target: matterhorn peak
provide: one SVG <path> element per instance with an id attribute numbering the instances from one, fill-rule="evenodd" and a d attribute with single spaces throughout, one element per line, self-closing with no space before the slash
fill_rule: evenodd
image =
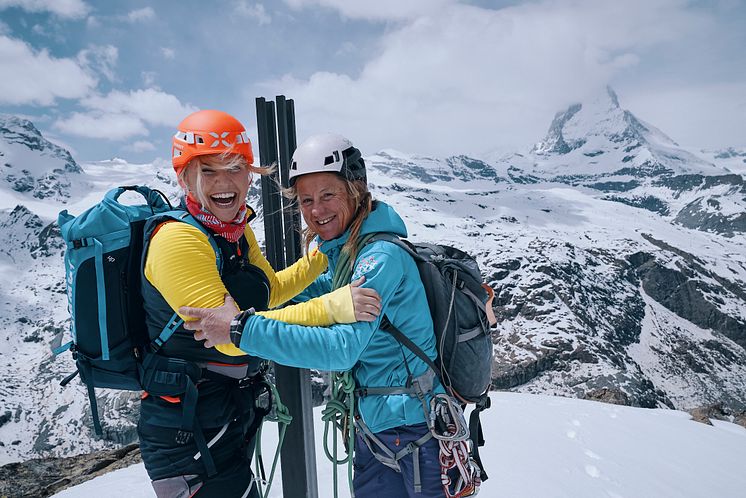
<path id="1" fill-rule="evenodd" d="M 595 137 L 601 138 L 616 143 L 626 143 L 627 148 L 631 145 L 639 146 L 646 141 L 645 136 L 650 133 L 652 128 L 644 124 L 631 113 L 621 108 L 616 92 L 608 85 L 602 92 L 584 102 L 570 105 L 567 109 L 556 114 L 544 139 L 535 145 L 532 151 L 537 154 L 565 154 L 582 147 Z M 671 145 L 676 145 L 670 138 L 655 130 L 659 134 Z"/>

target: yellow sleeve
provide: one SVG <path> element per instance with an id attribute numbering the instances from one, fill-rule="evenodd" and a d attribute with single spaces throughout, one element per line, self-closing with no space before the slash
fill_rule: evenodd
<path id="1" fill-rule="evenodd" d="M 145 277 L 161 294 L 175 312 L 182 306 L 209 308 L 222 306 L 227 291 L 217 269 L 214 251 L 205 234 L 189 224 L 178 222 L 167 222 L 152 236 L 145 264 Z M 267 317 L 296 324 L 325 326 L 334 323 L 350 323 L 355 321 L 353 305 L 349 285 L 329 294 L 279 310 L 266 312 Z M 280 281 L 261 252 L 251 231 L 250 248 L 261 254 L 261 262 L 253 255 L 250 260 L 264 271 L 271 270 L 270 282 Z M 319 251 L 305 267 L 318 275 L 326 266 L 326 257 Z M 221 353 L 237 357 L 246 353 L 232 345 L 221 345 L 216 347 Z M 296 277 L 295 285 L 303 286 L 293 296 L 309 284 Z"/>
<path id="2" fill-rule="evenodd" d="M 320 275 L 327 268 L 327 257 L 315 248 L 307 257 L 301 257 L 297 262 L 285 269 L 278 272 L 274 270 L 260 250 L 253 230 L 247 224 L 245 234 L 249 247 L 249 259 L 250 263 L 260 268 L 268 277 L 270 285 L 270 299 L 269 308 L 274 308 L 288 301 L 302 291 Z"/>
<path id="3" fill-rule="evenodd" d="M 288 323 L 311 326 L 327 326 L 337 323 L 352 323 L 356 321 L 354 311 L 350 286 L 346 285 L 332 292 L 305 302 L 284 307 L 280 309 L 256 313 L 265 317 Z"/>
<path id="4" fill-rule="evenodd" d="M 222 306 L 227 292 L 217 269 L 215 252 L 209 242 L 206 235 L 193 226 L 179 222 L 167 222 L 152 236 L 145 264 L 145 277 L 161 294 L 176 313 L 181 306 L 212 308 Z M 246 355 L 243 351 L 230 344 L 215 348 L 222 353 L 231 356 Z M 188 317 L 178 315 L 184 320 Z"/>

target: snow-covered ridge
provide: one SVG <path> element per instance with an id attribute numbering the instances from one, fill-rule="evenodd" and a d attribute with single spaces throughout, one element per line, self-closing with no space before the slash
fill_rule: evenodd
<path id="1" fill-rule="evenodd" d="M 746 408 L 746 248 L 743 239 L 744 178 L 716 162 L 741 160 L 740 152 L 715 153 L 690 161 L 696 151 L 683 150 L 652 127 L 627 116 L 610 93 L 595 103 L 583 103 L 559 128 L 566 143 L 586 142 L 569 152 L 552 151 L 550 147 L 528 153 L 503 154 L 495 161 L 456 155 L 448 158 L 426 157 L 388 150 L 365 158 L 372 193 L 395 207 L 405 219 L 411 239 L 455 245 L 478 257 L 486 281 L 496 290 L 495 312 L 501 318 L 495 342 L 493 384 L 496 388 L 595 399 L 614 398 L 634 406 L 687 408 L 720 402 L 733 413 Z M 48 344 L 68 329 L 61 243 L 54 221 L 61 208 L 77 214 L 99 200 L 111 186 L 142 183 L 162 190 L 174 200 L 179 192 L 168 161 L 137 165 L 116 159 L 81 165 L 79 172 L 70 172 L 71 188 L 80 188 L 76 196 L 40 199 L 0 181 L 0 233 L 6 242 L 0 252 L 0 270 L 8 277 L 0 292 L 0 352 L 8 375 L 0 388 L 0 463 L 42 456 L 74 454 L 133 440 L 137 398 L 121 392 L 102 393 L 101 405 L 108 432 L 103 440 L 92 438 L 85 390 L 75 383 L 62 390 L 57 383 L 73 369 L 69 355 L 52 362 Z M 657 174 L 622 159 L 645 149 L 660 155 L 663 147 L 674 148 L 682 168 L 671 160 Z M 0 135 L 0 152 L 12 147 L 26 147 L 30 171 L 49 171 L 47 155 L 16 142 L 25 128 L 20 126 L 10 142 Z M 629 126 L 637 130 L 626 134 L 645 143 L 626 153 L 617 140 Z M 260 240 L 263 236 L 261 209 L 252 224 Z M 258 191 L 252 187 L 249 204 L 260 207 Z M 16 163 L 5 169 L 16 172 Z"/>
<path id="2" fill-rule="evenodd" d="M 81 187 L 79 177 L 82 170 L 67 150 L 46 140 L 30 121 L 6 114 L 0 114 L 0 183 L 9 186 L 12 191 L 20 195 L 14 196 L 19 199 L 31 197 L 36 199 L 62 201 L 79 192 Z"/>

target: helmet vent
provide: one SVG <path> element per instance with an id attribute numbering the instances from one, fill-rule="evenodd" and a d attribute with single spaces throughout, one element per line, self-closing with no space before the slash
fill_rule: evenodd
<path id="1" fill-rule="evenodd" d="M 203 137 L 198 135 L 195 135 L 196 141 L 196 143 L 200 144 L 204 144 L 205 143 Z"/>
<path id="2" fill-rule="evenodd" d="M 325 157 L 324 166 L 334 163 L 334 157 L 331 155 Z"/>

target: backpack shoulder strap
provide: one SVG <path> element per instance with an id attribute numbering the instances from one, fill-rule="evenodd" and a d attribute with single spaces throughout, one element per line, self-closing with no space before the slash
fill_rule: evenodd
<path id="1" fill-rule="evenodd" d="M 366 245 L 373 242 L 380 241 L 384 241 L 392 243 L 398 246 L 413 257 L 418 262 L 425 260 L 416 251 L 413 244 L 407 240 L 389 232 L 378 232 L 367 240 Z"/>
<path id="2" fill-rule="evenodd" d="M 384 316 L 381 322 L 381 329 L 392 335 L 397 342 L 404 346 L 428 365 L 439 378 L 441 378 L 441 373 L 440 369 L 434 361 L 418 346 L 414 342 L 391 323 L 387 316 Z"/>
<path id="3" fill-rule="evenodd" d="M 222 274 L 223 262 L 222 254 L 212 234 L 196 219 L 187 210 L 173 210 L 161 213 L 150 218 L 146 226 L 142 266 L 144 268 L 145 259 L 151 235 L 157 226 L 168 221 L 176 221 L 186 223 L 200 230 L 207 238 L 215 254 L 218 272 Z M 176 331 L 183 324 L 183 320 L 175 312 L 168 321 L 157 338 L 152 341 L 152 347 L 157 351 Z"/>
<path id="4" fill-rule="evenodd" d="M 397 342 L 406 347 L 428 365 L 439 378 L 441 378 L 441 373 L 440 369 L 433 360 L 429 358 L 425 352 L 403 333 L 384 315 L 380 325 L 381 329 L 392 335 Z M 418 254 L 411 243 L 390 232 L 379 232 L 372 236 L 366 243 L 378 241 L 386 241 L 394 244 L 400 247 L 414 258 L 416 262 L 424 261 L 424 258 Z"/>

